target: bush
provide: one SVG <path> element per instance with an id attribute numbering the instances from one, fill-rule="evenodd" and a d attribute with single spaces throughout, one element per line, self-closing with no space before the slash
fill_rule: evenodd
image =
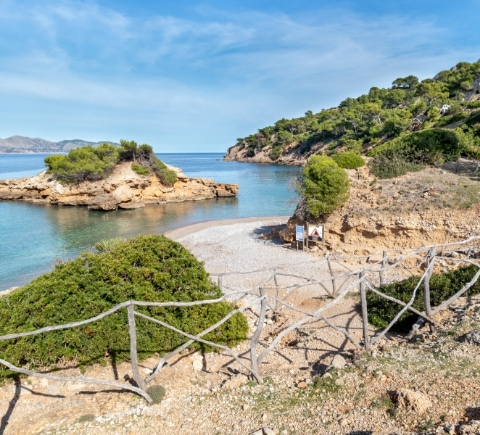
<path id="1" fill-rule="evenodd" d="M 221 297 L 221 290 L 211 282 L 201 263 L 181 245 L 163 236 L 141 236 L 125 242 L 116 242 L 100 253 L 83 253 L 75 260 L 57 265 L 53 271 L 36 279 L 24 287 L 0 299 L 0 335 L 29 331 L 48 326 L 61 324 L 91 318 L 122 302 L 130 300 L 147 301 L 195 301 Z M 80 366 L 105 361 L 106 355 L 118 363 L 129 358 L 129 336 L 126 310 L 122 309 L 114 314 L 85 326 L 0 342 L 0 357 L 18 365 L 32 368 L 51 367 L 60 362 L 76 361 Z M 136 310 L 191 334 L 196 334 L 223 318 L 233 309 L 231 304 L 222 302 L 214 304 L 175 308 L 137 307 Z M 139 357 L 145 358 L 155 352 L 162 354 L 175 348 L 187 340 L 181 335 L 141 318 L 136 318 Z M 203 337 L 220 344 L 234 345 L 245 339 L 248 328 L 245 316 L 236 314 L 220 327 Z M 0 376 L 4 376 L 8 371 L 0 366 Z"/>
<path id="2" fill-rule="evenodd" d="M 177 175 L 175 171 L 171 170 L 160 160 L 155 156 L 154 157 L 153 169 L 157 176 L 161 179 L 164 184 L 169 185 L 173 185 L 177 180 Z"/>
<path id="3" fill-rule="evenodd" d="M 471 265 L 449 272 L 442 274 L 436 274 L 432 275 L 430 282 L 431 305 L 436 307 L 460 290 L 464 285 L 470 281 L 478 270 L 475 266 Z M 402 308 L 399 304 L 389 301 L 372 292 L 368 292 L 367 297 L 368 315 L 369 323 L 379 328 L 385 328 L 395 316 Z M 411 299 L 413 292 L 419 281 L 420 277 L 413 277 L 390 284 L 381 286 L 377 289 L 382 293 L 392 296 L 406 303 Z M 393 331 L 402 332 L 408 332 L 419 316 L 407 310 L 392 328 Z M 423 296 L 424 287 L 422 282 L 417 292 L 413 305 L 418 311 L 424 311 Z M 480 293 L 480 280 L 478 280 L 469 290 L 469 294 L 476 294 Z"/>
<path id="4" fill-rule="evenodd" d="M 364 159 L 358 154 L 354 152 L 342 152 L 331 155 L 331 157 L 341 168 L 348 169 L 353 169 L 361 167 L 365 165 Z"/>
<path id="5" fill-rule="evenodd" d="M 397 152 L 391 151 L 375 157 L 368 164 L 371 173 L 381 179 L 388 179 L 398 177 L 406 174 L 409 172 L 414 172 L 425 168 L 425 165 L 412 163 L 402 152 Z"/>
<path id="6" fill-rule="evenodd" d="M 442 163 L 445 161 L 452 161 L 457 160 L 461 153 L 462 149 L 456 133 L 450 130 L 434 129 L 417 132 L 402 136 L 385 144 L 376 147 L 368 154 L 375 157 L 383 154 L 387 154 L 391 155 L 400 154 L 410 163 L 432 165 Z"/>
<path id="7" fill-rule="evenodd" d="M 315 155 L 309 159 L 303 173 L 303 180 L 298 188 L 299 192 L 305 199 L 308 211 L 314 218 L 324 214 L 328 214 L 340 207 L 346 202 L 349 196 L 349 182 L 348 177 L 344 169 L 340 168 L 331 158 L 325 156 Z"/>
<path id="8" fill-rule="evenodd" d="M 175 171 L 171 170 L 155 155 L 151 146 L 147 144 L 138 145 L 135 141 L 120 140 L 121 147 L 120 158 L 127 161 L 133 161 L 132 168 L 133 170 L 141 175 L 148 175 L 146 171 L 153 171 L 161 180 L 163 184 L 172 185 L 177 181 L 177 175 Z"/>
<path id="9" fill-rule="evenodd" d="M 133 171 L 140 175 L 144 175 L 145 176 L 150 174 L 151 172 L 149 168 L 139 165 L 141 164 L 136 163 L 132 163 L 131 167 Z"/>
<path id="10" fill-rule="evenodd" d="M 52 174 L 62 183 L 72 184 L 84 181 L 93 181 L 105 178 L 112 172 L 119 159 L 119 151 L 114 145 L 108 144 L 103 144 L 97 147 L 88 146 L 71 150 L 68 155 L 54 155 L 46 157 L 44 161 L 48 168 L 47 171 Z"/>

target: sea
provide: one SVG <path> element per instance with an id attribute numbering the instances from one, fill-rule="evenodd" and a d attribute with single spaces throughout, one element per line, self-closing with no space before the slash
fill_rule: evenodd
<path id="1" fill-rule="evenodd" d="M 80 252 L 92 249 L 98 241 L 119 237 L 127 238 L 142 234 L 161 234 L 169 230 L 199 222 L 250 217 L 285 216 L 292 215 L 298 201 L 294 187 L 301 173 L 301 168 L 281 165 L 229 162 L 223 161 L 223 153 L 164 153 L 156 155 L 165 163 L 178 167 L 189 177 L 213 178 L 218 183 L 239 183 L 239 194 L 234 198 L 223 198 L 146 206 L 136 210 L 95 211 L 82 207 L 71 207 L 34 204 L 18 201 L 0 201 L 0 291 L 16 286 L 23 286 L 41 274 L 51 271 L 58 262 L 74 259 Z M 35 175 L 45 169 L 44 158 L 49 154 L 0 154 L 0 179 L 22 178 Z"/>

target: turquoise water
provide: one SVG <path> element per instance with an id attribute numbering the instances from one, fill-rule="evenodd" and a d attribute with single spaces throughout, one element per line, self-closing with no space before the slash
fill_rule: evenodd
<path id="1" fill-rule="evenodd" d="M 57 261 L 74 258 L 79 252 L 89 249 L 100 240 L 116 237 L 128 238 L 140 234 L 158 234 L 174 228 L 203 221 L 251 217 L 291 215 L 297 203 L 293 186 L 301 170 L 297 167 L 230 162 L 224 162 L 222 153 L 201 153 L 195 154 L 157 154 L 164 162 L 181 168 L 187 176 L 214 178 L 216 182 L 239 184 L 240 190 L 237 197 L 159 205 L 149 205 L 140 209 L 105 212 L 88 210 L 82 207 L 59 207 L 7 201 L 0 201 L 0 290 L 15 286 L 22 286 L 44 272 L 50 271 Z M 0 179 L 27 177 L 36 174 L 44 169 L 43 159 L 45 155 L 0 155 Z"/>

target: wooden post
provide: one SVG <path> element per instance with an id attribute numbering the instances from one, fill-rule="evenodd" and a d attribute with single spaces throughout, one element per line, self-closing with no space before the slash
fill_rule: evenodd
<path id="1" fill-rule="evenodd" d="M 424 278 L 424 301 L 425 313 L 429 316 L 431 315 L 432 311 L 430 299 L 430 290 L 429 283 L 433 272 L 433 268 L 435 257 L 435 247 L 432 247 L 429 251 L 428 256 L 428 260 L 427 271 Z"/>
<path id="2" fill-rule="evenodd" d="M 330 261 L 330 258 L 327 258 L 327 262 L 328 266 L 332 279 L 332 290 L 333 292 L 332 294 L 335 298 L 337 291 L 336 286 L 336 282 L 334 276 Z"/>
<path id="3" fill-rule="evenodd" d="M 368 313 L 366 295 L 366 287 L 364 283 L 365 276 L 365 272 L 366 271 L 362 270 L 359 275 L 360 281 L 360 286 L 361 305 L 362 313 L 363 333 L 365 346 L 365 350 L 368 352 L 370 349 L 370 339 L 368 331 Z"/>
<path id="4" fill-rule="evenodd" d="M 140 374 L 138 364 L 137 346 L 136 333 L 135 316 L 134 309 L 134 304 L 130 303 L 127 307 L 130 341 L 130 356 L 132 368 L 133 377 L 138 387 L 146 392 L 146 387 L 143 379 Z"/>
<path id="5" fill-rule="evenodd" d="M 262 379 L 259 372 L 258 361 L 256 350 L 257 345 L 262 332 L 266 315 L 267 304 L 266 293 L 265 288 L 261 287 L 260 289 L 261 305 L 260 314 L 258 320 L 257 328 L 251 340 L 251 361 L 252 371 L 258 383 L 262 383 Z"/>
<path id="6" fill-rule="evenodd" d="M 382 264 L 381 269 L 379 274 L 380 286 L 382 286 L 384 282 L 384 274 L 383 269 L 385 268 L 386 264 L 386 251 L 383 251 L 382 262 Z"/>

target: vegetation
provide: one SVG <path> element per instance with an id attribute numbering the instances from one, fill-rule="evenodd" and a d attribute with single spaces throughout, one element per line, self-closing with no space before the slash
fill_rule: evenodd
<path id="1" fill-rule="evenodd" d="M 361 167 L 365 165 L 365 160 L 358 154 L 354 152 L 342 152 L 336 153 L 331 155 L 331 158 L 336 162 L 339 167 L 346 169 L 355 169 Z"/>
<path id="2" fill-rule="evenodd" d="M 61 183 L 72 184 L 78 183 L 84 181 L 94 181 L 106 178 L 111 174 L 116 164 L 122 161 L 132 161 L 132 169 L 140 175 L 148 175 L 153 172 L 161 179 L 164 184 L 172 185 L 176 182 L 177 178 L 176 172 L 170 169 L 156 157 L 151 146 L 146 144 L 139 145 L 134 141 L 120 140 L 120 148 L 110 144 L 103 144 L 97 147 L 88 146 L 71 150 L 68 155 L 54 155 L 46 157 L 44 161 L 47 166 L 48 172 L 53 174 Z"/>
<path id="3" fill-rule="evenodd" d="M 390 88 L 384 89 L 373 87 L 368 93 L 356 98 L 347 98 L 336 107 L 316 113 L 308 110 L 303 117 L 278 120 L 274 125 L 259 129 L 257 133 L 237 139 L 237 144 L 247 149 L 247 155 L 251 156 L 268 146 L 270 158 L 277 160 L 288 148 L 289 152 L 293 149 L 304 155 L 323 153 L 330 155 L 342 150 L 358 153 L 381 147 L 383 151 L 374 154 L 375 166 L 381 166 L 387 159 L 385 152 L 390 145 L 397 149 L 406 148 L 409 152 L 400 156 L 399 165 L 403 167 L 400 172 L 423 165 L 436 164 L 439 159 L 455 159 L 460 155 L 480 159 L 480 105 L 478 79 L 480 75 L 480 60 L 473 63 L 461 62 L 451 69 L 439 72 L 434 78 L 421 81 L 413 75 L 395 79 Z M 455 143 L 455 149 L 451 152 L 445 147 L 438 149 L 438 142 L 445 139 L 450 144 Z M 424 158 L 433 150 L 432 160 Z M 422 143 L 425 139 L 426 147 L 422 149 Z M 412 154 L 411 150 L 420 151 Z"/>
<path id="4" fill-rule="evenodd" d="M 303 172 L 303 178 L 299 190 L 300 194 L 304 197 L 308 211 L 312 216 L 317 217 L 322 215 L 331 213 L 345 203 L 349 195 L 349 182 L 348 177 L 344 169 L 340 168 L 334 160 L 328 157 L 318 155 L 310 157 Z"/>
<path id="5" fill-rule="evenodd" d="M 181 245 L 163 236 L 141 236 L 124 242 L 104 243 L 100 253 L 83 252 L 76 260 L 57 265 L 53 271 L 36 279 L 24 287 L 0 299 L 0 335 L 22 332 L 87 319 L 104 312 L 115 305 L 128 300 L 151 301 L 195 301 L 221 297 L 221 289 L 211 282 L 202 264 Z M 79 366 L 105 361 L 106 356 L 117 363 L 129 357 L 129 336 L 126 310 L 120 310 L 114 314 L 86 326 L 46 333 L 16 340 L 0 341 L 0 357 L 16 365 L 38 368 L 54 367 L 59 364 L 76 362 Z M 228 302 L 176 308 L 136 307 L 137 310 L 191 334 L 196 334 L 225 317 L 234 308 Z M 141 318 L 137 318 L 137 335 L 139 354 L 142 359 L 153 353 L 165 353 L 185 342 L 186 337 Z M 235 345 L 246 338 L 248 328 L 245 316 L 236 313 L 232 318 L 203 338 L 222 344 Z M 8 371 L 0 366 L 0 376 L 5 376 Z"/>
<path id="6" fill-rule="evenodd" d="M 46 157 L 44 160 L 48 168 L 48 172 L 53 174 L 61 183 L 73 184 L 83 181 L 92 181 L 99 180 L 108 176 L 113 170 L 118 161 L 118 151 L 117 147 L 111 144 L 103 144 L 97 147 L 89 146 L 73 149 L 66 155 L 54 155 Z"/>
<path id="7" fill-rule="evenodd" d="M 471 265 L 456 270 L 441 274 L 433 274 L 430 280 L 431 305 L 435 306 L 446 300 L 457 292 L 467 283 L 471 280 L 477 271 L 477 267 Z M 401 308 L 398 304 L 387 300 L 372 292 L 368 292 L 367 297 L 368 315 L 369 323 L 379 328 L 384 328 L 397 314 Z M 392 296 L 406 303 L 412 298 L 413 292 L 421 277 L 413 276 L 404 280 L 381 286 L 377 289 L 382 293 Z M 407 310 L 399 319 L 392 329 L 399 332 L 408 332 L 419 316 Z M 424 287 L 422 282 L 417 291 L 415 299 L 412 306 L 419 311 L 424 311 L 423 298 Z M 478 280 L 469 290 L 469 294 L 476 294 L 480 293 L 480 280 Z"/>

